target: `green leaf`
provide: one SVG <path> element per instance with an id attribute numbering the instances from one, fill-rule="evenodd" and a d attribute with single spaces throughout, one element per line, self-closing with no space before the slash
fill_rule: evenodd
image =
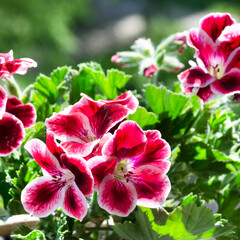
<path id="1" fill-rule="evenodd" d="M 120 223 L 116 226 L 112 226 L 113 230 L 120 236 L 127 240 L 134 240 L 138 239 L 139 240 L 157 240 L 158 238 L 156 232 L 152 230 L 151 222 L 148 220 L 148 216 L 140 209 L 139 209 L 135 212 L 136 222 L 134 223 L 126 221 L 122 224 L 123 223 Z"/>
<path id="2" fill-rule="evenodd" d="M 63 93 L 69 88 L 68 84 L 69 80 L 68 72 L 69 74 L 69 68 L 65 66 L 65 67 L 58 68 L 52 72 L 50 77 L 48 77 L 42 74 L 40 74 L 36 81 L 34 85 L 34 89 L 48 100 L 50 104 L 62 104 L 64 101 Z"/>
<path id="3" fill-rule="evenodd" d="M 38 230 L 33 230 L 32 232 L 24 236 L 23 236 L 20 234 L 15 234 L 11 236 L 18 239 L 27 240 L 46 240 L 45 234 L 42 231 Z"/>
<path id="4" fill-rule="evenodd" d="M 211 209 L 210 209 L 203 205 L 198 206 L 195 201 L 196 201 L 196 196 L 190 195 L 183 202 L 180 206 L 176 208 L 173 212 L 169 214 L 166 223 L 163 225 L 157 224 L 155 220 L 151 221 L 153 230 L 158 233 L 159 237 L 166 236 L 170 236 L 174 239 L 179 240 L 186 240 L 205 239 L 209 238 L 222 236 L 226 236 L 233 233 L 234 227 L 225 220 L 219 219 L 216 221 Z"/>
<path id="5" fill-rule="evenodd" d="M 128 81 L 129 81 L 130 77 L 129 75 L 125 75 L 125 73 L 115 69 L 108 70 L 107 72 L 107 76 L 105 76 L 105 74 L 100 65 L 96 63 L 92 62 L 90 63 L 84 63 L 79 65 L 80 71 L 83 70 L 88 74 L 89 74 L 94 81 L 98 86 L 104 95 L 109 99 L 113 99 L 117 97 L 118 95 L 118 89 L 122 89 Z"/>
<path id="6" fill-rule="evenodd" d="M 157 115 L 151 112 L 147 112 L 147 110 L 143 107 L 138 107 L 138 108 L 135 113 L 132 114 L 127 117 L 128 120 L 132 120 L 138 123 L 138 124 L 141 128 L 145 128 L 143 127 L 153 125 L 158 122 L 158 120 Z"/>
<path id="7" fill-rule="evenodd" d="M 200 99 L 196 98 L 196 96 L 192 97 L 188 97 L 181 94 L 172 92 L 164 87 L 165 86 L 157 87 L 153 85 L 147 84 L 145 87 L 145 96 L 152 111 L 158 115 L 163 113 L 166 112 L 171 119 L 175 119 L 180 115 L 185 112 L 188 108 L 192 108 L 193 112 L 195 112 L 200 109 L 201 104 Z"/>
<path id="8" fill-rule="evenodd" d="M 93 98 L 94 98 L 95 94 L 95 85 L 90 73 L 89 75 L 83 68 L 82 70 L 80 67 L 80 71 L 76 73 L 74 73 L 72 82 L 71 86 L 70 97 L 69 101 L 71 105 L 79 101 L 81 92 L 82 93 L 84 93 Z"/>
<path id="9" fill-rule="evenodd" d="M 142 236 L 141 230 L 136 227 L 138 226 L 131 222 L 126 221 L 123 223 L 119 223 L 118 225 L 112 226 L 113 229 L 118 235 L 127 240 L 137 240 L 135 239 L 141 240 L 145 240 L 144 236 Z"/>

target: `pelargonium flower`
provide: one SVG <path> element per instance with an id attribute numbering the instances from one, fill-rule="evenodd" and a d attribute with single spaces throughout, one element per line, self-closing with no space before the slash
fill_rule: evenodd
<path id="1" fill-rule="evenodd" d="M 81 221 L 87 215 L 87 202 L 85 197 L 93 192 L 93 178 L 90 170 L 86 164 L 85 160 L 81 158 L 74 158 L 66 155 L 55 141 L 52 133 L 48 133 L 47 138 L 47 147 L 41 140 L 35 139 L 30 140 L 25 146 L 26 149 L 43 169 L 44 176 L 38 177 L 28 184 L 23 190 L 21 196 L 21 200 L 25 210 L 32 215 L 39 217 L 45 217 L 49 215 L 59 207 L 62 207 L 63 212 L 69 216 L 77 219 Z"/>
<path id="2" fill-rule="evenodd" d="M 200 29 L 190 29 L 187 41 L 189 46 L 195 49 L 195 57 L 198 64 L 192 64 L 192 67 L 178 75 L 178 77 L 185 92 L 190 93 L 194 92 L 205 102 L 216 95 L 231 94 L 236 93 L 240 91 L 240 57 L 239 59 L 240 51 L 240 25 L 236 23 L 229 13 L 214 13 L 206 16 L 200 20 Z"/>
<path id="3" fill-rule="evenodd" d="M 102 156 L 97 156 L 90 159 L 87 163 L 91 170 L 94 178 L 94 187 L 98 194 L 98 202 L 100 206 L 111 214 L 122 216 L 128 216 L 130 212 L 134 210 L 136 204 L 143 206 L 155 208 L 160 206 L 166 199 L 170 190 L 170 183 L 166 174 L 170 168 L 170 162 L 165 160 L 170 157 L 170 147 L 168 143 L 162 139 L 159 131 L 155 130 L 144 131 L 133 121 L 127 120 L 120 124 L 119 128 L 115 132 L 113 136 L 106 142 L 102 149 Z"/>
<path id="4" fill-rule="evenodd" d="M 84 157 L 90 154 L 95 146 L 99 143 L 106 133 L 119 122 L 123 120 L 128 114 L 135 112 L 138 106 L 138 100 L 134 97 L 130 91 L 129 91 L 112 100 L 101 100 L 95 101 L 83 93 L 81 100 L 62 112 L 53 114 L 53 116 L 47 119 L 46 122 L 47 129 L 53 132 L 57 139 L 61 140 L 61 146 L 66 150 L 68 154 L 75 155 L 80 155 Z"/>
<path id="5" fill-rule="evenodd" d="M 33 60 L 29 58 L 13 59 L 13 51 L 11 50 L 7 53 L 0 53 L 0 77 L 4 76 L 2 75 L 7 75 L 15 73 L 23 75 L 27 72 L 28 68 L 35 67 L 37 67 L 37 63 Z"/>
<path id="6" fill-rule="evenodd" d="M 32 104 L 23 104 L 17 97 L 13 96 L 8 96 L 2 87 L 0 87 L 0 156 L 4 156 L 8 155 L 12 152 L 19 147 L 23 140 L 25 135 L 25 131 L 24 128 L 30 127 L 34 125 L 36 120 L 36 111 Z"/>

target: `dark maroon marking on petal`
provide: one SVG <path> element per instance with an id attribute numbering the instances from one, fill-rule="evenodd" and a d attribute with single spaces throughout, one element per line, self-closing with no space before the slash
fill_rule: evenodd
<path id="1" fill-rule="evenodd" d="M 92 130 L 98 139 L 99 138 L 103 137 L 104 134 L 116 124 L 120 121 L 124 119 L 128 114 L 128 109 L 123 106 L 119 104 L 110 105 L 106 104 L 103 106 L 89 119 Z"/>
<path id="2" fill-rule="evenodd" d="M 119 159 L 135 157 L 140 155 L 144 152 L 147 138 L 142 130 L 136 123 L 136 122 L 127 120 L 123 122 L 115 133 L 114 137 L 107 142 L 103 148 L 103 154 L 109 156 L 117 156 Z"/>
<path id="3" fill-rule="evenodd" d="M 165 140 L 161 139 L 159 131 L 155 130 L 150 130 L 145 132 L 146 135 L 148 140 L 147 145 L 145 151 L 142 155 L 135 159 L 133 159 L 134 165 L 134 167 L 138 167 L 143 165 L 146 164 L 150 165 L 154 165 L 161 169 L 162 173 L 166 173 L 169 169 L 170 165 L 170 161 L 163 161 L 168 158 L 169 158 L 171 154 L 171 150 L 169 145 Z"/>
<path id="4" fill-rule="evenodd" d="M 14 61 L 9 61 L 5 63 L 6 68 L 10 74 L 14 73 L 20 68 L 21 64 L 22 63 L 15 61 L 17 60 L 12 60 Z"/>
<path id="5" fill-rule="evenodd" d="M 73 105 L 71 110 L 70 113 L 75 113 L 80 112 L 89 118 L 93 116 L 99 109 L 102 105 L 103 107 L 103 103 L 98 102 L 100 101 L 95 101 L 91 98 L 85 94 L 82 93 L 81 95 L 82 97 L 79 102 L 78 102 Z"/>
<path id="6" fill-rule="evenodd" d="M 230 55 L 226 63 L 226 67 L 225 71 L 226 73 L 230 71 L 231 69 L 235 68 L 240 69 L 240 47 L 236 49 L 230 54 Z"/>
<path id="7" fill-rule="evenodd" d="M 134 172 L 130 179 L 136 189 L 137 193 L 138 201 L 139 199 L 142 204 L 141 205 L 149 207 L 159 207 L 161 203 L 163 203 L 166 199 L 170 191 L 170 183 L 166 175 L 163 175 L 160 168 L 159 170 L 158 168 L 148 165 L 150 166 L 145 165 L 134 170 Z"/>
<path id="8" fill-rule="evenodd" d="M 137 196 L 136 191 L 132 183 L 126 183 L 126 182 L 115 179 L 112 175 L 107 175 L 104 179 L 100 187 L 98 195 L 98 202 L 101 208 L 105 209 L 105 210 L 111 214 L 115 214 L 116 215 L 125 217 L 129 215 L 134 209 L 136 205 Z"/>
<path id="9" fill-rule="evenodd" d="M 25 128 L 30 127 L 35 124 L 36 120 L 36 111 L 33 105 L 31 104 L 26 104 L 24 105 L 17 97 L 13 96 L 8 96 L 6 108 L 6 112 L 8 112 L 12 114 L 22 121 L 23 124 Z"/>
<path id="10" fill-rule="evenodd" d="M 53 179 L 49 176 L 44 176 L 35 179 L 27 185 L 23 191 L 22 190 L 21 199 L 22 203 L 26 211 L 33 215 L 40 217 L 46 217 L 62 204 L 63 200 L 63 195 L 65 191 L 66 182 L 64 181 L 57 181 Z"/>
<path id="11" fill-rule="evenodd" d="M 229 26 L 235 23 L 235 21 L 231 16 L 230 14 L 226 13 L 212 13 L 203 18 L 200 23 L 201 28 L 212 38 L 214 42 L 215 42 L 222 32 L 226 27 L 227 26 Z"/>
<path id="12" fill-rule="evenodd" d="M 213 91 L 220 94 L 228 94 L 240 91 L 240 70 L 238 69 L 232 69 L 231 71 L 226 74 L 220 79 L 212 83 L 211 87 L 212 91 Z"/>
<path id="13" fill-rule="evenodd" d="M 215 77 L 211 76 L 210 74 L 206 73 L 201 69 L 199 68 L 193 68 L 186 70 L 178 75 L 178 78 L 181 83 L 184 83 L 185 86 L 192 87 L 205 87 L 212 83 L 214 80 L 215 82 Z"/>
<path id="14" fill-rule="evenodd" d="M 84 142 L 88 142 L 92 141 L 89 138 L 88 133 L 90 129 L 89 123 L 87 117 L 85 116 L 81 113 L 76 113 L 72 114 L 66 114 L 68 115 L 60 114 L 55 114 L 51 117 L 47 119 L 46 118 L 46 123 L 48 130 L 52 131 L 57 137 L 64 138 L 66 142 L 66 138 L 70 138 L 69 141 L 71 141 L 71 138 L 75 138 L 77 140 Z"/>
<path id="15" fill-rule="evenodd" d="M 75 182 L 80 190 L 85 196 L 91 194 L 93 191 L 93 187 L 94 183 L 92 174 L 85 160 L 84 159 L 71 157 L 64 154 L 62 155 L 61 156 L 61 160 L 66 167 L 74 174 L 75 178 Z"/>
<path id="16" fill-rule="evenodd" d="M 25 135 L 24 127 L 21 121 L 14 116 L 8 113 L 4 113 L 2 119 L 0 119 L 0 156 L 8 155 L 9 154 L 19 147 L 23 140 Z"/>
<path id="17" fill-rule="evenodd" d="M 73 182 L 71 186 L 66 190 L 65 196 L 62 209 L 63 209 L 63 213 L 64 212 L 71 217 L 78 219 L 80 222 L 86 216 L 87 212 L 87 202 L 84 196 L 80 190 L 78 188 L 74 182 Z"/>
<path id="18" fill-rule="evenodd" d="M 212 91 L 211 86 L 211 85 L 208 86 L 203 88 L 199 88 L 198 93 L 197 91 L 197 96 L 201 98 L 204 102 L 206 102 L 211 99 L 211 98 L 215 96 L 215 93 Z M 218 81 L 217 79 L 216 81 Z"/>

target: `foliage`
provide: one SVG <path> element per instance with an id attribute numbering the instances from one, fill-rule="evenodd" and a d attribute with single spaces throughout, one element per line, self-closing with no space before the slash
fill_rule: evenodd
<path id="1" fill-rule="evenodd" d="M 239 117 L 235 110 L 237 103 L 233 104 L 230 97 L 203 105 L 202 101 L 196 96 L 179 93 L 179 87 L 174 87 L 170 90 L 157 78 L 158 82 L 144 84 L 141 92 L 132 92 L 139 99 L 140 105 L 136 112 L 126 118 L 137 122 L 143 130 L 156 129 L 160 131 L 163 138 L 170 144 L 172 153 L 170 160 L 172 166 L 167 174 L 171 183 L 171 192 L 167 201 L 158 209 L 152 209 L 144 207 L 138 207 L 127 217 L 112 216 L 98 205 L 96 192 L 92 195 L 87 197 L 89 208 L 88 215 L 80 222 L 65 215 L 60 207 L 53 214 L 42 219 L 35 230 L 22 226 L 15 231 L 11 236 L 17 239 L 38 239 L 47 240 L 54 239 L 71 240 L 80 239 L 89 240 L 106 239 L 117 240 L 121 239 L 132 240 L 174 240 L 207 239 L 213 237 L 220 240 L 237 239 L 240 234 L 240 170 L 240 160 Z M 37 122 L 34 127 L 27 129 L 25 138 L 21 147 L 8 156 L 0 158 L 0 218 L 4 220 L 12 215 L 25 213 L 20 200 L 21 192 L 33 179 L 42 175 L 40 167 L 36 162 L 24 149 L 24 145 L 33 138 L 38 138 L 45 141 L 45 120 L 55 112 L 60 112 L 66 107 L 79 101 L 82 92 L 95 100 L 102 99 L 113 99 L 127 90 L 127 84 L 132 78 L 123 72 L 115 69 L 104 71 L 100 64 L 92 62 L 78 64 L 78 70 L 68 66 L 58 67 L 48 76 L 40 74 L 33 85 L 23 95 L 22 100 L 26 103 L 30 102 L 35 106 L 37 113 Z"/>

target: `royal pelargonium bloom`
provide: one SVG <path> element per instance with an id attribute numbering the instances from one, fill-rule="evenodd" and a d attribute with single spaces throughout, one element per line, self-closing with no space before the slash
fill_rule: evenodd
<path id="1" fill-rule="evenodd" d="M 19 147 L 23 140 L 25 135 L 25 131 L 24 128 L 30 127 L 34 125 L 36 120 L 36 111 L 32 104 L 23 104 L 17 97 L 13 96 L 7 96 L 5 91 L 0 85 L 0 156 L 4 156 L 8 155 L 14 151 L 15 149 Z"/>
<path id="2" fill-rule="evenodd" d="M 69 154 L 77 156 L 79 155 L 84 157 L 90 154 L 94 148 L 101 140 L 107 132 L 128 115 L 136 111 L 138 104 L 137 98 L 129 91 L 112 100 L 101 100 L 95 101 L 83 93 L 81 100 L 61 113 L 54 113 L 52 117 L 48 118 L 46 121 L 47 130 L 52 131 L 57 139 L 61 140 L 61 145 L 65 150 Z"/>
<path id="3" fill-rule="evenodd" d="M 25 210 L 32 215 L 39 217 L 45 217 L 49 215 L 59 207 L 61 207 L 63 212 L 69 216 L 77 219 L 81 221 L 87 215 L 87 202 L 85 197 L 93 192 L 93 178 L 90 170 L 87 165 L 85 160 L 81 158 L 76 158 L 68 156 L 63 152 L 61 147 L 55 142 L 53 133 L 49 132 L 47 136 L 47 147 L 42 141 L 35 139 L 30 140 L 25 146 L 26 149 L 43 169 L 44 176 L 38 177 L 28 184 L 23 190 L 21 196 L 21 200 Z"/>
<path id="4" fill-rule="evenodd" d="M 198 64 L 192 64 L 192 67 L 178 75 L 180 81 L 183 89 L 187 93 L 195 93 L 205 102 L 216 95 L 232 94 L 240 91 L 240 24 L 237 24 L 230 14 L 226 13 L 214 13 L 206 16 L 200 20 L 200 29 L 193 28 L 189 32 L 187 42 L 189 46 L 195 49 L 195 57 Z"/>
<path id="5" fill-rule="evenodd" d="M 37 67 L 37 63 L 33 60 L 29 58 L 25 58 L 17 59 L 14 60 L 13 55 L 13 51 L 11 50 L 7 53 L 0 53 L 0 77 L 5 76 L 16 73 L 19 74 L 23 75 L 27 72 L 28 68 Z"/>
<path id="6" fill-rule="evenodd" d="M 97 156 L 90 159 L 87 163 L 91 170 L 94 178 L 94 187 L 98 194 L 98 202 L 101 208 L 105 209 L 109 213 L 124 217 L 129 215 L 134 209 L 138 205 L 154 208 L 159 207 L 166 199 L 170 191 L 170 182 L 166 174 L 170 168 L 170 162 L 165 160 L 170 157 L 170 147 L 168 143 L 162 139 L 159 131 L 155 130 L 144 131 L 133 121 L 127 121 L 120 124 L 119 128 L 115 132 L 113 136 L 105 143 L 102 149 L 102 156 Z"/>

